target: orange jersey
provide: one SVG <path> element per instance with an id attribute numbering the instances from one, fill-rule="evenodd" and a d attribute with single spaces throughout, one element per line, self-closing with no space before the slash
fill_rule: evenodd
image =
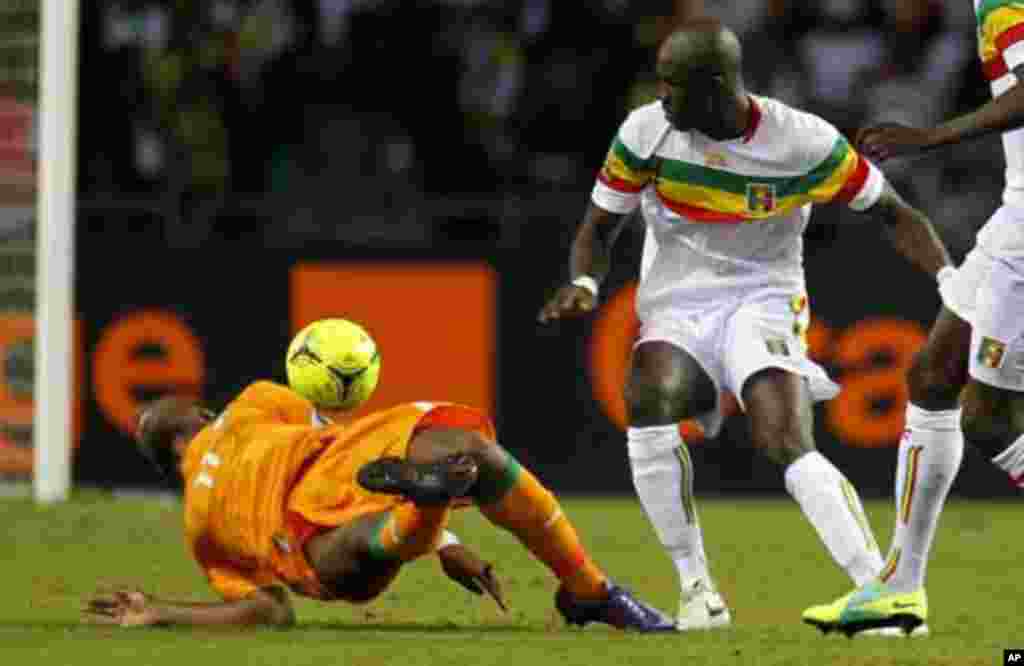
<path id="1" fill-rule="evenodd" d="M 209 425 L 190 442 L 182 463 L 182 473 L 185 485 L 185 534 L 190 550 L 217 591 L 227 598 L 239 598 L 275 580 L 267 566 L 271 539 L 279 524 L 284 498 L 303 465 L 323 449 L 322 429 L 312 426 L 314 411 L 311 404 L 287 388 L 268 382 L 258 382 L 249 386 Z"/>
<path id="2" fill-rule="evenodd" d="M 386 511 L 404 500 L 400 497 L 368 493 L 356 484 L 357 470 L 365 463 L 383 456 L 403 456 L 416 429 L 430 424 L 474 428 L 487 436 L 494 437 L 488 418 L 472 408 L 440 403 L 407 403 L 345 423 L 326 426 L 314 426 L 315 412 L 310 404 L 289 389 L 264 381 L 252 384 L 189 444 L 182 467 L 185 484 L 185 533 L 191 552 L 216 590 L 226 599 L 239 599 L 264 586 L 283 581 L 298 592 L 312 596 L 323 595 L 303 554 L 303 542 L 319 529 L 329 529 L 371 512 Z"/>

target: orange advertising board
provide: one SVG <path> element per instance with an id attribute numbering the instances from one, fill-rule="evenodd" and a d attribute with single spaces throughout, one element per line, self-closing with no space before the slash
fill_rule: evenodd
<path id="1" fill-rule="evenodd" d="M 475 406 L 494 414 L 496 373 L 496 274 L 488 264 L 481 262 L 342 262 L 297 264 L 290 273 L 292 334 L 316 319 L 335 317 L 349 319 L 363 325 L 374 338 L 382 354 L 381 380 L 373 396 L 359 411 L 370 411 L 405 401 L 450 401 Z"/>
<path id="2" fill-rule="evenodd" d="M 21 378 L 22 386 L 12 375 L 11 361 L 18 347 L 23 347 L 22 353 L 31 353 L 31 345 L 35 335 L 35 320 L 31 314 L 13 313 L 0 314 L 0 359 L 3 363 L 3 370 L 0 374 L 0 474 L 26 475 L 31 472 L 33 457 L 30 442 L 35 408 L 31 384 L 34 378 L 29 374 Z M 76 320 L 73 325 L 72 385 L 74 393 L 72 397 L 72 443 L 77 446 L 82 429 L 82 382 L 84 365 L 82 355 L 81 326 Z"/>

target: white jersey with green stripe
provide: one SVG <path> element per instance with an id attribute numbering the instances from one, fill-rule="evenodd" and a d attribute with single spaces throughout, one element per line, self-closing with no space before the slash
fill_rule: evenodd
<path id="1" fill-rule="evenodd" d="M 1024 63 L 1024 3 L 1007 0 L 973 0 L 977 21 L 978 50 L 985 76 L 989 81 L 993 97 L 999 97 L 1019 82 L 1012 71 Z M 1024 209 L 1024 129 L 1018 129 L 1002 134 L 1006 165 L 1005 177 L 1006 181 L 1003 197 L 1005 203 Z M 979 243 L 985 239 L 979 236 Z"/>
<path id="2" fill-rule="evenodd" d="M 746 134 L 733 140 L 715 141 L 699 133 L 674 130 L 667 121 L 659 101 L 635 109 L 622 124 L 591 193 L 594 204 L 613 213 L 628 214 L 640 207 L 647 229 L 638 306 L 640 313 L 656 303 L 682 295 L 697 300 L 718 298 L 722 289 L 757 286 L 777 286 L 788 291 L 803 290 L 802 234 L 809 221 L 812 204 L 839 200 L 860 211 L 870 207 L 880 197 L 885 181 L 880 171 L 857 153 L 835 127 L 823 119 L 769 98 L 751 96 L 751 113 Z"/>

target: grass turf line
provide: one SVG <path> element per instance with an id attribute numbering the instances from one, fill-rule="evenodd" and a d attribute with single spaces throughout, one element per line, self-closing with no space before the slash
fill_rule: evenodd
<path id="1" fill-rule="evenodd" d="M 84 600 L 100 586 L 138 585 L 158 596 L 206 601 L 214 598 L 185 551 L 178 507 L 174 502 L 139 499 L 111 499 L 84 492 L 69 504 L 39 508 L 24 500 L 0 501 L 7 544 L 0 548 L 6 594 L 0 599 L 0 644 L 11 663 L 88 665 L 130 661 L 148 665 L 222 666 L 226 659 L 252 664 L 297 664 L 328 660 L 363 666 L 441 664 L 585 664 L 589 666 L 679 663 L 691 664 L 900 666 L 918 664 L 998 664 L 1004 648 L 1024 646 L 1018 610 L 1024 587 L 1020 573 L 1019 504 L 953 501 L 942 518 L 929 577 L 932 637 L 924 640 L 847 639 L 841 636 L 824 637 L 798 620 L 804 606 L 830 600 L 850 587 L 796 507 L 789 499 L 698 502 L 713 573 L 734 614 L 736 627 L 723 631 L 648 637 L 625 635 L 604 628 L 566 629 L 552 607 L 555 580 L 508 534 L 491 527 L 473 510 L 458 512 L 452 527 L 464 541 L 496 564 L 512 611 L 504 616 L 491 601 L 467 593 L 444 577 L 434 557 L 410 564 L 380 599 L 363 606 L 296 601 L 299 626 L 290 630 L 128 630 L 80 625 L 78 612 Z M 660 608 L 673 613 L 677 602 L 675 572 L 634 500 L 569 499 L 564 505 L 593 556 L 614 578 Z M 880 543 L 888 541 L 893 513 L 891 502 L 870 502 L 867 509 Z"/>

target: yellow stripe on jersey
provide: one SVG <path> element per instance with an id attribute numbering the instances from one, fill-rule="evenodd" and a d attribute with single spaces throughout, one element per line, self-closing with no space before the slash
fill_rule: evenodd
<path id="1" fill-rule="evenodd" d="M 638 192 L 654 178 L 655 174 L 652 161 L 639 158 L 620 140 L 616 139 L 609 151 L 604 164 L 599 174 L 599 178 L 607 185 L 617 190 L 628 192 Z"/>
<path id="2" fill-rule="evenodd" d="M 1014 2 L 1007 2 L 991 9 L 984 14 L 979 16 L 984 22 L 979 25 L 979 56 L 983 62 L 989 62 L 1001 56 L 1002 51 L 1009 45 L 1005 38 L 1016 26 L 1024 26 L 1024 3 Z"/>
<path id="3" fill-rule="evenodd" d="M 807 203 L 823 203 L 838 198 L 848 201 L 855 196 L 866 178 L 867 165 L 841 136 L 825 160 L 806 174 L 789 177 L 749 176 L 669 159 L 663 160 L 656 182 L 656 190 L 664 205 L 680 214 L 695 220 L 710 222 L 732 222 L 764 219 L 778 216 Z"/>

